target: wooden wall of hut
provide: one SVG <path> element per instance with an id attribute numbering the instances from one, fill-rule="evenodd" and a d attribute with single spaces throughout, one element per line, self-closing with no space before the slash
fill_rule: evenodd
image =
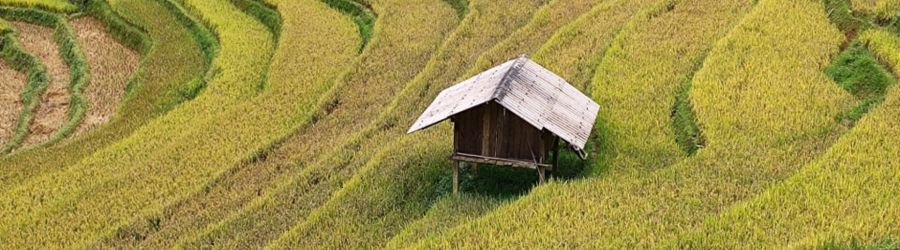
<path id="1" fill-rule="evenodd" d="M 511 112 L 494 102 L 489 102 L 451 117 L 454 124 L 454 146 L 455 152 L 490 157 L 520 160 L 521 161 L 543 163 L 554 140 L 555 135 L 537 129 Z"/>

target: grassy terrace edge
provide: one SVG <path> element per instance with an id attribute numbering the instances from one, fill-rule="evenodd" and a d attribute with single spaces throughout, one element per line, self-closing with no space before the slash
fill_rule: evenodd
<path id="1" fill-rule="evenodd" d="M 371 39 L 374 31 L 375 22 L 377 17 L 375 12 L 372 11 L 370 7 L 359 2 L 361 0 L 320 0 L 329 6 L 345 14 L 350 16 L 352 21 L 357 25 L 361 39 L 361 43 L 359 49 L 360 54 L 365 48 Z"/>

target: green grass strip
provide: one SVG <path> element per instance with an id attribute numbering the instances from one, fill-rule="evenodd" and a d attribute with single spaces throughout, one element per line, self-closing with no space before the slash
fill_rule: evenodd
<path id="1" fill-rule="evenodd" d="M 0 35 L 5 35 L 14 32 L 14 29 L 9 22 L 3 19 L 0 19 Z"/>
<path id="2" fill-rule="evenodd" d="M 690 81 L 687 81 L 676 89 L 676 99 L 672 114 L 672 124 L 675 134 L 675 141 L 687 155 L 694 155 L 698 149 L 702 148 L 704 144 L 704 140 L 692 109 L 689 95 L 691 87 Z"/>
<path id="3" fill-rule="evenodd" d="M 457 16 L 461 19 L 465 17 L 468 13 L 469 9 L 469 0 L 442 0 L 444 1 L 450 5 L 456 12 Z"/>
<path id="4" fill-rule="evenodd" d="M 358 51 L 362 52 L 369 42 L 373 34 L 376 17 L 372 11 L 368 7 L 353 0 L 321 0 L 321 1 L 338 10 L 350 16 L 354 23 L 357 25 L 362 41 Z"/>
<path id="5" fill-rule="evenodd" d="M 858 98 L 860 104 L 841 114 L 838 118 L 841 122 L 848 126 L 852 126 L 870 110 L 879 104 L 884 101 L 887 88 L 896 82 L 892 73 L 885 68 L 871 52 L 860 43 L 854 43 L 834 59 L 831 66 L 826 69 L 826 73 L 834 79 L 838 85 Z"/>
<path id="6" fill-rule="evenodd" d="M 260 0 L 231 0 L 232 4 L 233 4 L 244 12 L 256 18 L 261 23 L 267 27 L 274 36 L 276 41 L 280 40 L 283 23 L 281 15 L 275 8 L 275 7 L 265 3 Z"/>

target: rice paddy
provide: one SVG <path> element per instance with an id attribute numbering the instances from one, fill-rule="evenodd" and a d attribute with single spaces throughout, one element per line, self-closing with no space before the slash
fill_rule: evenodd
<path id="1" fill-rule="evenodd" d="M 900 3 L 895 0 L 509 0 L 0 0 L 0 188 L 0 246 L 15 249 L 202 249 L 557 249 L 643 249 L 895 248 L 900 239 L 899 180 L 900 130 Z M 455 146 L 454 122 L 444 122 L 413 134 L 404 133 L 438 94 L 452 85 L 522 54 L 555 73 L 601 106 L 583 158 L 565 149 L 549 180 L 540 185 L 534 170 L 470 163 L 461 168 L 461 194 L 453 194 L 450 156 Z"/>

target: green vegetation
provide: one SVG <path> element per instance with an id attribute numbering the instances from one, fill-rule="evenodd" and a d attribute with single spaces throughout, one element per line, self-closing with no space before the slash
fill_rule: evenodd
<path id="1" fill-rule="evenodd" d="M 468 14 L 469 8 L 469 0 L 442 0 L 444 1 L 452 7 L 456 12 L 458 18 L 462 19 Z"/>
<path id="2" fill-rule="evenodd" d="M 681 147 L 681 149 L 689 155 L 694 155 L 696 151 L 703 147 L 705 142 L 702 133 L 699 128 L 693 111 L 693 107 L 690 102 L 690 97 L 691 81 L 693 81 L 693 75 L 676 89 L 675 103 L 672 112 L 672 125 L 674 129 L 676 143 Z M 693 72 L 696 72 L 702 64 L 698 63 Z"/>
<path id="3" fill-rule="evenodd" d="M 14 29 L 6 20 L 0 19 L 0 35 L 5 35 L 9 33 L 14 32 Z"/>
<path id="4" fill-rule="evenodd" d="M 859 44 L 855 44 L 837 56 L 833 63 L 826 71 L 842 88 L 861 99 L 866 99 L 885 95 L 887 86 L 892 84 L 891 73 L 881 66 L 877 60 L 866 48 Z"/>
<path id="5" fill-rule="evenodd" d="M 891 73 L 885 69 L 871 53 L 861 44 L 855 43 L 835 58 L 831 66 L 825 70 L 841 87 L 855 96 L 860 102 L 860 104 L 840 115 L 839 119 L 846 125 L 852 125 L 861 118 L 872 108 L 883 102 L 887 87 L 896 81 Z"/>
<path id="6" fill-rule="evenodd" d="M 269 32 L 273 34 L 276 42 L 280 40 L 281 32 L 283 24 L 282 16 L 271 6 L 259 0 L 232 0 L 230 2 L 247 14 L 252 16 L 268 28 Z"/>
<path id="7" fill-rule="evenodd" d="M 330 6 L 350 16 L 353 21 L 357 26 L 362 40 L 359 50 L 361 53 L 370 41 L 374 31 L 374 27 L 376 19 L 375 14 L 364 5 L 352 0 L 321 0 Z"/>

